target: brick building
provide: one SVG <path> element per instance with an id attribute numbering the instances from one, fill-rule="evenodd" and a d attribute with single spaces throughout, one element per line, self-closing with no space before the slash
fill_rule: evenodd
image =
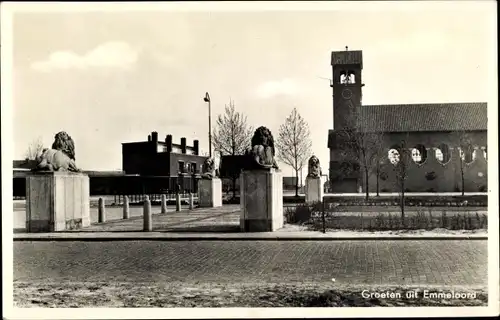
<path id="1" fill-rule="evenodd" d="M 122 169 L 127 174 L 138 174 L 142 176 L 164 176 L 175 177 L 182 176 L 197 175 L 201 173 L 202 165 L 207 157 L 199 155 L 199 140 L 194 140 L 192 146 L 188 146 L 185 137 L 180 138 L 180 144 L 173 143 L 172 135 L 167 135 L 163 141 L 158 140 L 158 132 L 152 132 L 148 137 L 148 141 L 126 143 L 122 143 Z"/>
<path id="2" fill-rule="evenodd" d="M 329 130 L 328 145 L 330 152 L 330 180 L 332 192 L 357 192 L 366 190 L 363 167 L 359 165 L 359 157 L 348 156 L 343 142 L 344 132 L 354 131 L 378 135 L 380 140 L 381 156 L 378 161 L 377 170 L 370 170 L 368 187 L 369 191 L 394 192 L 399 191 L 397 166 L 403 154 L 407 155 L 406 178 L 404 182 L 404 189 L 409 192 L 452 192 L 462 190 L 462 176 L 465 192 L 487 191 L 487 103 L 410 104 L 400 105 L 362 105 L 362 72 L 363 66 L 362 51 L 345 51 L 332 52 L 331 61 L 333 77 L 331 85 L 333 89 L 333 130 Z"/>

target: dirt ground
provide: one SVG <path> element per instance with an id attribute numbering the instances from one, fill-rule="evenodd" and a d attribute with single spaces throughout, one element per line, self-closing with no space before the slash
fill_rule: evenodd
<path id="1" fill-rule="evenodd" d="M 367 286 L 340 287 L 333 284 L 305 284 L 301 283 L 279 284 L 254 284 L 180 283 L 112 283 L 29 283 L 15 282 L 14 287 L 14 307 L 39 307 L 50 308 L 79 307 L 338 307 L 413 306 L 486 306 L 488 299 L 486 288 L 457 287 L 449 288 L 442 287 L 426 288 L 394 286 L 379 287 Z M 423 289 L 433 292 L 452 292 L 469 293 L 469 298 L 424 298 Z M 420 290 L 419 298 L 407 298 L 406 293 L 415 290 Z M 367 298 L 366 293 L 385 293 L 387 297 L 375 297 Z M 395 295 L 399 293 L 402 297 L 390 297 L 391 293 Z"/>

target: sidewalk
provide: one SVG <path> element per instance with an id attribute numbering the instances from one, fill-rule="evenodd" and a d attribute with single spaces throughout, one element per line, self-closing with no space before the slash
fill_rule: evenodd
<path id="1" fill-rule="evenodd" d="M 327 240 L 463 240 L 487 240 L 487 230 L 465 231 L 440 229 L 430 230 L 392 231 L 365 232 L 348 230 L 329 229 L 326 233 L 309 230 L 304 226 L 286 224 L 283 228 L 273 232 L 245 233 L 240 231 L 240 220 L 239 205 L 229 205 L 217 208 L 198 208 L 163 214 L 153 214 L 153 232 L 143 232 L 143 222 L 141 213 L 136 213 L 128 220 L 118 219 L 111 220 L 103 223 L 93 223 L 88 227 L 78 230 L 48 233 L 27 233 L 23 230 L 14 234 L 14 241 L 132 241 L 136 240 L 163 241 L 206 241 L 211 240 L 242 241 L 246 240 L 259 241 L 275 241 L 310 240 L 314 241 Z M 122 212 L 117 212 L 115 216 L 119 216 Z"/>
<path id="2" fill-rule="evenodd" d="M 241 241 L 249 240 L 256 241 L 302 241 L 307 240 L 316 241 L 327 240 L 331 241 L 336 240 L 342 241 L 349 240 L 459 240 L 488 240 L 487 232 L 467 233 L 439 233 L 430 231 L 426 231 L 418 233 L 374 232 L 329 231 L 325 234 L 317 231 L 287 231 L 286 228 L 273 232 L 250 233 L 236 232 L 219 233 L 215 232 L 139 232 L 84 232 L 86 231 L 74 232 L 38 233 L 26 233 L 14 234 L 14 241 L 134 241 L 138 240 L 157 241 Z"/>

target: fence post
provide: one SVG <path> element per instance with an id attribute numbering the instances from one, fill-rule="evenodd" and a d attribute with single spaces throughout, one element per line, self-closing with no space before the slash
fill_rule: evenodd
<path id="1" fill-rule="evenodd" d="M 189 209 L 192 210 L 194 209 L 194 195 L 193 193 L 189 193 Z"/>
<path id="2" fill-rule="evenodd" d="M 152 231 L 152 222 L 151 207 L 151 203 L 148 196 L 145 196 L 144 204 L 143 209 L 143 221 L 144 225 L 143 227 L 143 231 L 149 232 Z"/>
<path id="3" fill-rule="evenodd" d="M 129 219 L 129 201 L 128 196 L 124 196 L 123 209 L 123 219 Z"/>
<path id="4" fill-rule="evenodd" d="M 321 203 L 322 213 L 322 232 L 325 233 L 326 233 L 326 229 L 325 212 L 325 203 L 323 199 Z"/>
<path id="5" fill-rule="evenodd" d="M 163 214 L 167 213 L 167 201 L 166 196 L 167 195 L 163 194 L 161 196 L 161 213 Z"/>
<path id="6" fill-rule="evenodd" d="M 105 222 L 106 218 L 105 215 L 105 206 L 103 198 L 99 198 L 98 203 L 98 222 L 100 223 Z"/>
<path id="7" fill-rule="evenodd" d="M 181 196 L 180 192 L 177 192 L 176 197 L 176 210 L 177 212 L 181 211 Z"/>

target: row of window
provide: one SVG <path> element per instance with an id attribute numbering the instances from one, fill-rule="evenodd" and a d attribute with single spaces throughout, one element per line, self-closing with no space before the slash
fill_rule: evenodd
<path id="1" fill-rule="evenodd" d="M 197 172 L 197 163 L 194 162 L 190 163 L 188 161 L 187 165 L 184 161 L 178 161 L 178 172 L 181 173 L 188 173 L 193 174 Z"/>
<path id="2" fill-rule="evenodd" d="M 426 161 L 427 157 L 427 150 L 423 145 L 418 145 L 411 149 L 411 157 L 413 161 L 417 164 L 421 165 Z M 451 154 L 450 149 L 447 145 L 443 144 L 436 148 L 435 149 L 435 156 L 439 163 L 443 164 L 447 164 L 451 159 Z M 476 150 L 471 146 L 464 148 L 458 148 L 460 154 L 460 158 L 467 164 L 471 163 L 476 159 L 478 150 Z M 388 152 L 388 158 L 391 164 L 396 165 L 400 160 L 400 152 L 395 148 L 391 148 Z M 485 159 L 487 160 L 487 151 L 485 146 L 482 150 Z"/>

